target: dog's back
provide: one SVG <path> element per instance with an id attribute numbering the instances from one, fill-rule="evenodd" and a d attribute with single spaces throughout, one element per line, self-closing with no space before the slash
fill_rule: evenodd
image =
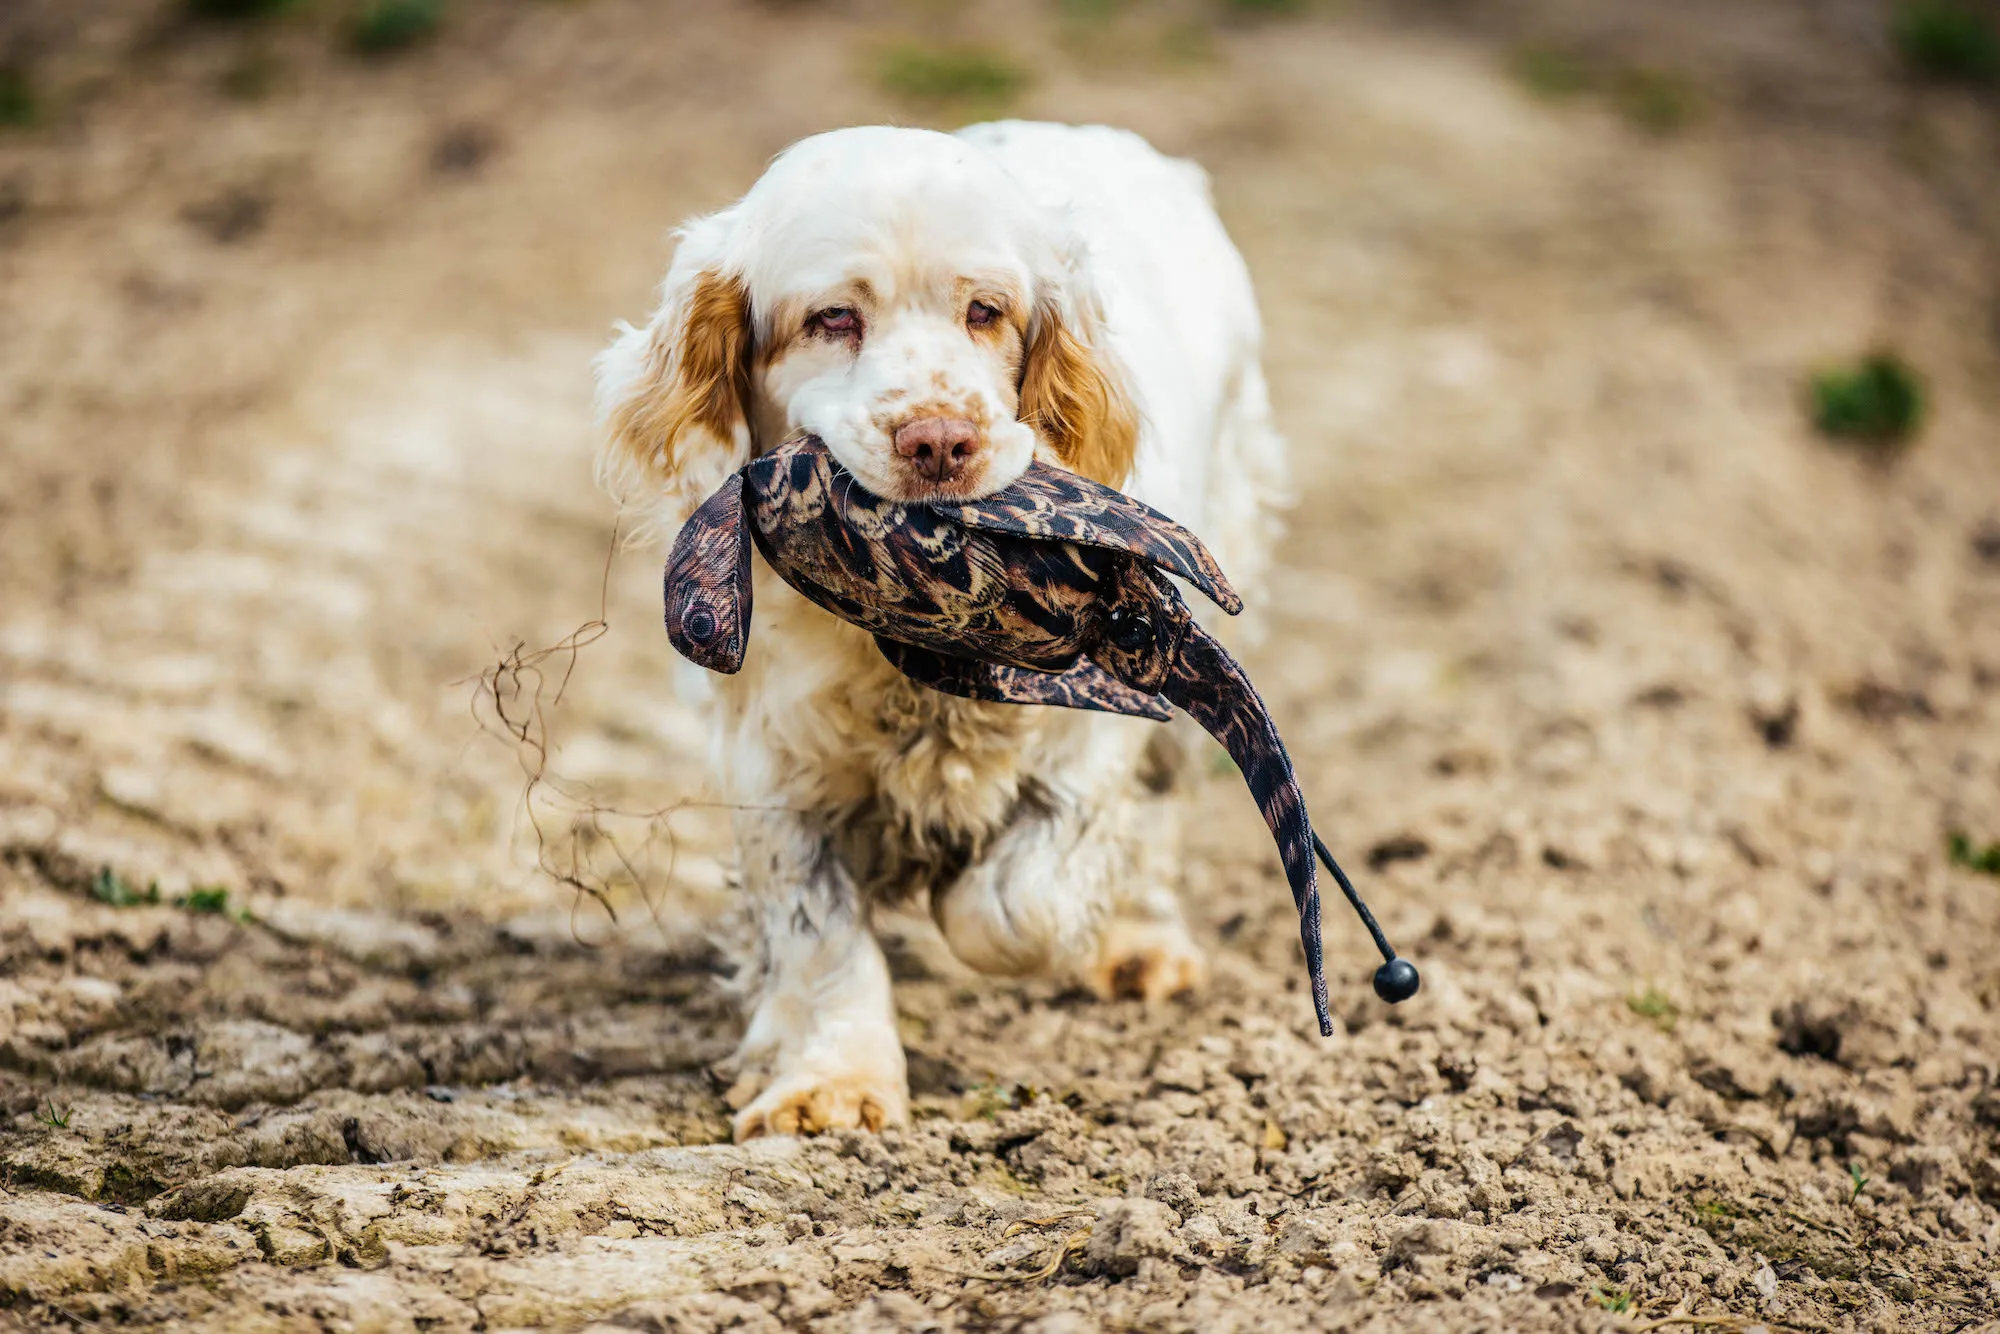
<path id="1" fill-rule="evenodd" d="M 1208 174 L 1193 162 L 1165 156 L 1133 132 L 1107 127 L 1004 120 L 967 127 L 958 134 L 993 154 L 1037 201 L 1067 213 L 1089 251 L 1075 260 L 1088 265 L 1103 305 L 1110 355 L 1124 364 L 1142 420 L 1137 466 L 1125 489 L 1203 534 L 1241 587 L 1260 583 L 1286 478 L 1282 442 L 1271 425 L 1261 363 L 1261 322 L 1247 267 L 1215 212 Z"/>

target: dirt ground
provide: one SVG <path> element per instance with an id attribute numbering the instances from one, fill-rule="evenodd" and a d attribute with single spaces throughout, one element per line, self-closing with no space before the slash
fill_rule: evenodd
<path id="1" fill-rule="evenodd" d="M 1255 17 L 1177 5 L 461 3 L 429 45 L 370 61 L 340 50 L 331 2 L 265 24 L 197 24 L 139 0 L 15 0 L 0 16 L 0 55 L 32 73 L 37 123 L 0 132 L 0 1326 L 212 1329 L 1281 1330 L 1716 1328 L 1971 1330 L 2000 1317 L 2000 880 L 1950 858 L 1949 835 L 2000 841 L 2000 127 L 1991 95 L 1916 85 L 1897 69 L 1871 3 L 1361 3 Z M 894 100 L 874 71 L 897 41 L 999 43 L 1034 72 L 1012 112 L 1126 124 L 1205 163 L 1264 296 L 1278 413 L 1294 444 L 1299 496 L 1255 671 L 1323 820 L 1427 986 L 1394 1012 L 1368 995 L 1366 939 L 1329 909 L 1339 1035 L 1314 1036 L 1278 861 L 1239 782 L 1222 766 L 1202 777 L 1184 883 L 1216 974 L 1209 994 L 1155 1010 L 968 975 L 907 922 L 896 953 L 918 1119 L 907 1131 L 732 1146 L 712 1063 L 735 1026 L 698 927 L 722 894 L 728 849 L 657 619 L 657 552 L 606 557 L 613 515 L 591 484 L 588 363 L 615 317 L 643 314 L 675 220 L 729 200 L 790 139 L 837 123 L 966 117 Z M 479 725 L 472 676 L 597 614 L 609 620 L 546 718 L 562 776 L 537 805 L 556 858 L 638 848 L 606 911 L 537 872 L 518 753 Z M 1817 438 L 1800 406 L 1805 375 L 1882 343 L 1925 372 L 1936 412 L 1916 445 L 1887 460 Z M 627 811 L 580 840 L 566 832 L 584 786 Z M 1520 77 L 1530 46 L 1573 52 L 1575 70 Z"/>

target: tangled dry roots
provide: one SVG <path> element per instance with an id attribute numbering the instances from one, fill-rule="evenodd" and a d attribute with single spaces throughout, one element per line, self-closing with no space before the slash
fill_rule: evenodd
<path id="1" fill-rule="evenodd" d="M 470 687 L 469 710 L 480 733 L 510 748 L 525 778 L 518 809 L 534 835 L 537 871 L 574 893 L 573 912 L 589 901 L 618 926 L 616 891 L 627 888 L 645 904 L 657 923 L 663 894 L 672 883 L 679 848 L 671 822 L 681 811 L 722 805 L 682 798 L 657 807 L 634 807 L 603 799 L 590 784 L 561 775 L 551 763 L 559 747 L 553 738 L 553 723 L 576 672 L 583 651 L 609 634 L 608 588 L 619 537 L 614 528 L 606 558 L 598 613 L 555 643 L 533 650 L 520 640 L 503 650 L 490 666 L 458 683 Z"/>

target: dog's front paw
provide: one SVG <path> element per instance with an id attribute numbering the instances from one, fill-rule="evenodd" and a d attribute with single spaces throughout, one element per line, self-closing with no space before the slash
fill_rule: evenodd
<path id="1" fill-rule="evenodd" d="M 1150 1003 L 1202 989 L 1208 976 L 1205 957 L 1178 921 L 1116 919 L 1107 925 L 1101 938 L 1098 956 L 1084 979 L 1100 999 L 1137 999 Z"/>
<path id="2" fill-rule="evenodd" d="M 885 1126 L 906 1124 L 909 1118 L 907 1093 L 901 1081 L 862 1075 L 831 1076 L 804 1074 L 774 1080 L 738 1111 L 734 1119 L 734 1138 L 738 1143 L 770 1135 L 812 1135 L 840 1129 L 882 1130 Z"/>

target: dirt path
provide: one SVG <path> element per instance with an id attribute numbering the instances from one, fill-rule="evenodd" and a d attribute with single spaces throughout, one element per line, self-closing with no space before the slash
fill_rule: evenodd
<path id="1" fill-rule="evenodd" d="M 1011 8 L 485 4 L 420 51 L 372 64 L 339 53 L 318 10 L 253 30 L 189 27 L 136 0 L 48 1 L 1 17 L 0 38 L 35 56 L 43 124 L 0 133 L 0 1318 L 0 1326 L 458 1330 L 603 1322 L 644 1329 L 1619 1329 L 1679 1311 L 1805 1329 L 1973 1330 L 2000 1319 L 2000 881 L 1947 858 L 1949 833 L 2000 841 L 2000 267 L 1993 103 L 1898 82 L 1866 6 L 1697 4 L 1669 21 L 1584 5 L 1393 6 L 1223 24 L 1194 6 L 1010 22 Z M 679 808 L 643 855 L 663 898 L 613 886 L 617 923 L 536 873 L 516 755 L 474 725 L 468 680 L 516 643 L 551 644 L 597 611 L 611 516 L 589 484 L 588 362 L 612 317 L 642 313 L 674 219 L 727 200 L 784 142 L 826 125 L 912 115 L 872 86 L 870 53 L 909 34 L 1005 41 L 1039 71 L 1016 112 L 1122 122 L 1205 162 L 1265 297 L 1279 415 L 1295 444 L 1300 503 L 1258 672 L 1332 832 L 1427 979 L 1422 999 L 1393 1013 L 1342 986 L 1344 1034 L 1312 1038 L 1276 858 L 1232 775 L 1210 776 L 1185 878 L 1217 974 L 1210 996 L 1157 1011 L 969 977 L 912 927 L 897 964 L 919 1119 L 906 1133 L 733 1147 L 707 1066 L 734 1037 L 700 934 L 728 853 L 713 812 Z M 636 812 L 703 798 L 699 737 L 671 688 L 649 553 L 611 567 L 607 620 L 552 716 L 560 772 Z M 1938 410 L 1920 445 L 1886 466 L 1813 438 L 1798 407 L 1803 373 L 1882 339 L 1925 368 Z M 1540 100 L 1507 70 L 1522 42 L 1572 47 L 1612 91 Z M 634 846 L 647 820 L 613 816 L 581 855 Z M 1329 967 L 1358 980 L 1368 952 L 1342 922 Z"/>

